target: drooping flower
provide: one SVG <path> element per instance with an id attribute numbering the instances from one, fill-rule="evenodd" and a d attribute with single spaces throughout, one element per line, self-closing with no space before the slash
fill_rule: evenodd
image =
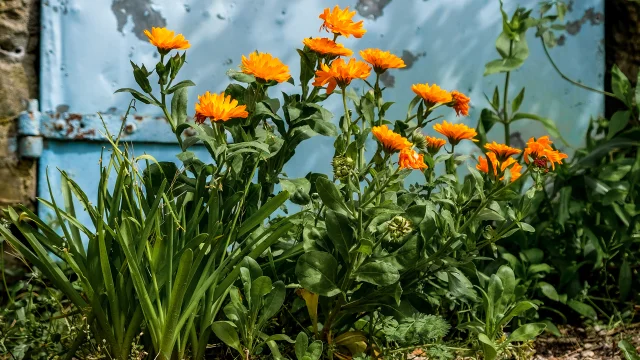
<path id="1" fill-rule="evenodd" d="M 341 9 L 337 4 L 332 11 L 327 7 L 319 17 L 320 19 L 325 20 L 321 27 L 329 32 L 345 36 L 347 38 L 352 35 L 356 38 L 360 38 L 367 32 L 363 27 L 363 21 L 354 22 L 352 19 L 355 15 L 357 11 L 349 11 L 348 5 L 345 9 Z"/>
<path id="2" fill-rule="evenodd" d="M 411 86 L 412 91 L 422 98 L 424 101 L 430 105 L 433 105 L 439 103 L 448 103 L 452 101 L 452 94 L 445 90 L 441 89 L 438 85 L 434 84 L 430 86 L 427 82 L 426 84 L 415 84 Z"/>
<path id="3" fill-rule="evenodd" d="M 470 106 L 469 107 L 470 98 L 460 92 L 456 91 L 452 91 L 451 93 L 453 100 L 451 105 L 456 112 L 457 116 L 468 116 L 469 112 Z"/>
<path id="4" fill-rule="evenodd" d="M 166 53 L 172 50 L 184 50 L 190 48 L 190 43 L 185 38 L 182 34 L 175 35 L 175 32 L 163 27 L 161 28 L 156 27 L 152 27 L 151 31 L 148 30 L 144 30 L 144 34 L 148 37 L 150 43 L 158 48 L 161 52 Z"/>
<path id="5" fill-rule="evenodd" d="M 498 165 L 500 168 L 500 172 L 502 175 L 500 180 L 504 180 L 506 171 L 509 171 L 510 177 L 510 182 L 516 181 L 521 175 L 522 167 L 514 158 L 510 157 L 501 163 L 497 158 L 496 154 L 492 152 L 487 152 L 486 157 L 480 156 L 478 159 L 478 163 L 476 166 L 477 169 L 485 173 L 489 174 L 489 167 L 487 157 L 491 160 L 494 175 L 498 176 Z"/>
<path id="6" fill-rule="evenodd" d="M 440 138 L 429 136 L 425 136 L 425 139 L 427 143 L 427 150 L 430 154 L 434 155 L 446 144 L 446 140 Z"/>
<path id="7" fill-rule="evenodd" d="M 248 113 L 246 110 L 246 105 L 238 105 L 238 100 L 232 99 L 230 95 L 225 96 L 224 92 L 218 94 L 207 92 L 198 96 L 198 103 L 195 104 L 195 119 L 197 123 L 203 123 L 208 118 L 214 122 L 222 121 L 222 122 L 237 118 L 248 118 Z"/>
<path id="8" fill-rule="evenodd" d="M 568 158 L 568 155 L 553 149 L 551 145 L 552 143 L 548 136 L 544 136 L 536 140 L 533 137 L 528 140 L 524 153 L 525 162 L 529 164 L 531 158 L 537 167 L 547 167 L 547 163 L 551 162 L 552 169 L 555 169 L 555 164 L 562 164 L 562 160 Z"/>
<path id="9" fill-rule="evenodd" d="M 277 58 L 268 53 L 256 52 L 252 52 L 248 58 L 242 55 L 242 63 L 240 67 L 243 73 L 255 76 L 257 78 L 267 81 L 275 80 L 279 83 L 285 82 L 291 77 L 288 66 L 284 64 Z"/>
<path id="10" fill-rule="evenodd" d="M 316 71 L 316 76 L 312 86 L 323 86 L 328 83 L 327 94 L 331 94 L 334 90 L 336 86 L 343 87 L 348 86 L 353 79 L 365 79 L 370 75 L 371 67 L 364 62 L 356 60 L 352 57 L 347 64 L 341 57 L 332 62 L 330 66 L 321 63 L 321 69 Z"/>
<path id="11" fill-rule="evenodd" d="M 351 56 L 353 53 L 353 51 L 345 47 L 341 44 L 337 43 L 332 40 L 328 38 L 303 38 L 303 43 L 313 51 L 321 55 L 336 56 Z"/>
<path id="12" fill-rule="evenodd" d="M 428 168 L 424 161 L 424 155 L 417 152 L 411 148 L 405 148 L 400 151 L 399 158 L 399 167 L 402 169 L 410 169 L 419 170 Z"/>
<path id="13" fill-rule="evenodd" d="M 478 133 L 473 129 L 464 124 L 457 124 L 449 123 L 444 119 L 443 123 L 434 125 L 434 130 L 442 134 L 447 137 L 450 143 L 455 146 L 462 140 L 470 140 L 475 142 L 479 141 L 475 137 Z"/>
<path id="14" fill-rule="evenodd" d="M 373 66 L 375 71 L 379 74 L 384 72 L 388 69 L 397 68 L 403 68 L 406 66 L 403 60 L 399 57 L 393 54 L 388 51 L 383 51 L 379 49 L 371 48 L 370 49 L 366 49 L 359 52 L 360 56 L 367 62 Z"/>
<path id="15" fill-rule="evenodd" d="M 485 148 L 490 151 L 496 155 L 499 161 L 504 161 L 514 155 L 521 154 L 522 150 L 508 146 L 504 144 L 499 144 L 495 142 L 485 144 Z"/>
<path id="16" fill-rule="evenodd" d="M 389 129 L 386 124 L 379 126 L 374 126 L 371 130 L 373 134 L 382 145 L 386 152 L 391 153 L 405 149 L 410 148 L 413 144 L 407 139 Z"/>

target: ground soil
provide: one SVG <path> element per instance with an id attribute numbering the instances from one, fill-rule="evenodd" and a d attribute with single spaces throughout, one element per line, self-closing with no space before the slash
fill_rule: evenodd
<path id="1" fill-rule="evenodd" d="M 564 327 L 560 327 L 560 332 L 564 335 L 561 337 L 556 337 L 552 335 L 544 336 L 538 339 L 535 344 L 536 353 L 532 359 L 537 360 L 623 360 L 625 359 L 618 347 L 618 341 L 625 339 L 631 343 L 640 353 L 640 323 L 633 325 L 611 329 L 606 329 L 597 326 L 592 328 L 572 327 L 568 326 Z"/>

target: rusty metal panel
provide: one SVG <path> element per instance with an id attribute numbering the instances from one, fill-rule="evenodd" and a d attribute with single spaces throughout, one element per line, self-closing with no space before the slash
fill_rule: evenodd
<path id="1" fill-rule="evenodd" d="M 384 76 L 386 99 L 397 103 L 388 113 L 389 118 L 402 117 L 411 96 L 410 84 L 421 82 L 437 83 L 448 90 L 457 89 L 471 96 L 472 107 L 469 119 L 464 121 L 474 125 L 485 103 L 483 93 L 491 93 L 495 85 L 502 86 L 504 75 L 483 77 L 484 63 L 497 58 L 494 43 L 502 28 L 498 0 L 182 0 L 48 0 L 42 2 L 41 112 L 43 121 L 40 130 L 45 137 L 62 140 L 44 148 L 40 185 L 45 167 L 61 166 L 84 176 L 98 176 L 98 172 L 81 171 L 77 162 L 67 160 L 74 151 L 86 154 L 85 163 L 97 163 L 96 145 L 72 144 L 63 140 L 100 140 L 101 123 L 95 114 L 99 111 L 105 114 L 110 127 L 117 127 L 131 97 L 112 93 L 118 88 L 135 86 L 128 60 L 153 66 L 157 61 L 155 49 L 147 41 L 142 31 L 153 26 L 165 26 L 184 34 L 192 45 L 181 76 L 192 80 L 198 85 L 189 92 L 192 102 L 198 92 L 223 90 L 230 81 L 225 75 L 226 69 L 238 67 L 241 55 L 257 50 L 270 52 L 288 64 L 295 79 L 299 69 L 299 59 L 295 49 L 300 48 L 302 37 L 320 36 L 318 15 L 324 7 L 336 5 L 356 7 L 368 31 L 362 39 L 349 38 L 342 42 L 355 51 L 370 47 L 386 49 L 403 56 L 407 67 Z M 511 76 L 512 97 L 526 84 L 527 96 L 521 110 L 553 119 L 572 146 L 580 145 L 590 118 L 603 113 L 604 101 L 602 96 L 575 87 L 560 78 L 546 59 L 539 41 L 531 35 L 529 41 L 531 55 L 526 64 Z M 568 27 L 558 46 L 550 52 L 568 76 L 597 88 L 603 88 L 604 54 L 603 0 L 571 1 L 571 8 L 567 15 Z M 333 152 L 332 139 L 317 137 L 304 142 L 286 170 L 289 176 L 300 176 L 311 170 L 328 172 L 330 156 Z M 172 142 L 172 137 L 158 109 L 138 103 L 138 112 L 129 121 L 136 126 L 127 136 L 129 140 L 146 142 L 137 147 L 145 152 L 147 142 Z M 515 124 L 513 131 L 521 131 L 524 136 L 539 136 L 546 131 L 537 124 L 523 121 Z M 178 148 L 167 144 L 150 147 L 157 157 L 171 158 Z M 504 1 L 507 12 L 511 13 L 517 5 L 535 7 L 538 0 Z M 292 92 L 298 88 L 286 83 L 272 90 L 275 97 L 277 90 Z M 340 103 L 328 101 L 329 110 L 340 113 Z M 456 147 L 460 151 L 473 151 L 473 144 Z M 500 129 L 490 135 L 499 140 L 502 136 Z M 445 117 L 450 120 L 455 116 L 451 110 Z"/>

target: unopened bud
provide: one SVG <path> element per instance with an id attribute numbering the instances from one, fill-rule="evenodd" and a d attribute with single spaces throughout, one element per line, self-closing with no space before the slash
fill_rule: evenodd
<path id="1" fill-rule="evenodd" d="M 389 222 L 388 227 L 389 233 L 392 240 L 396 240 L 401 238 L 410 233 L 413 229 L 410 221 L 402 216 L 396 216 Z"/>
<path id="2" fill-rule="evenodd" d="M 342 156 L 338 156 L 333 159 L 332 163 L 334 175 L 334 177 L 341 180 L 347 178 L 350 174 L 354 167 L 354 160 L 348 157 Z"/>

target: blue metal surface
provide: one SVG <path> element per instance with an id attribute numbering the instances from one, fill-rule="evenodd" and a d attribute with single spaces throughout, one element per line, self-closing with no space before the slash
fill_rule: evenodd
<path id="1" fill-rule="evenodd" d="M 43 149 L 43 138 L 38 136 L 27 136 L 19 138 L 19 148 L 18 146 L 20 156 L 26 158 L 32 158 L 37 159 L 42 155 Z"/>
<path id="2" fill-rule="evenodd" d="M 40 136 L 40 121 L 41 119 L 37 100 L 30 100 L 27 111 L 21 113 L 18 119 L 18 134 L 24 136 Z"/>
<path id="3" fill-rule="evenodd" d="M 41 110 L 43 114 L 40 130 L 46 137 L 64 140 L 100 140 L 101 123 L 94 113 L 103 112 L 110 128 L 118 128 L 130 99 L 128 95 L 112 93 L 118 88 L 135 86 L 128 60 L 153 66 L 157 61 L 155 49 L 146 40 L 141 31 L 152 26 L 166 26 L 184 34 L 191 44 L 181 78 L 192 80 L 198 85 L 189 92 L 192 104 L 196 95 L 208 90 L 219 92 L 230 83 L 224 72 L 231 67 L 237 70 L 241 56 L 257 49 L 270 52 L 288 64 L 295 79 L 299 71 L 299 59 L 295 49 L 302 47 L 302 37 L 322 36 L 318 31 L 321 21 L 317 17 L 324 7 L 336 4 L 358 8 L 358 17 L 364 17 L 367 32 L 362 39 L 347 38 L 343 43 L 355 51 L 370 47 L 386 49 L 403 56 L 407 69 L 390 72 L 385 79 L 385 99 L 397 103 L 388 113 L 388 118 L 402 117 L 413 94 L 410 89 L 411 83 L 436 83 L 446 89 L 463 91 L 472 98 L 472 107 L 469 119 L 457 119 L 452 111 L 444 112 L 446 119 L 475 124 L 483 107 L 487 106 L 482 93 L 491 93 L 496 85 L 502 86 L 504 75 L 483 77 L 484 64 L 498 57 L 493 43 L 502 29 L 498 0 L 218 0 L 48 0 L 42 6 Z M 527 95 L 520 111 L 534 113 L 555 120 L 561 132 L 573 147 L 580 145 L 591 117 L 603 113 L 604 97 L 575 87 L 560 78 L 548 62 L 537 39 L 531 34 L 529 41 L 531 56 L 525 65 L 511 76 L 511 97 L 515 96 L 523 86 L 527 86 Z M 602 15 L 605 0 L 584 0 L 575 2 L 567 15 L 568 29 L 560 45 L 550 52 L 568 76 L 597 88 L 603 88 L 604 59 Z M 59 166 L 87 178 L 85 183 L 95 185 L 98 172 L 94 170 L 100 146 L 83 142 L 57 141 L 45 148 L 41 163 L 40 185 L 47 167 Z M 330 171 L 330 157 L 333 152 L 333 139 L 315 137 L 303 143 L 285 171 L 291 177 L 302 176 L 309 171 Z M 139 104 L 130 121 L 136 128 L 126 137 L 132 141 L 172 142 L 172 136 L 156 108 Z M 178 149 L 170 145 L 150 145 L 146 143 L 135 146 L 160 158 L 172 158 Z M 522 121 L 514 124 L 513 131 L 520 131 L 524 139 L 545 134 L 544 129 L 537 123 Z M 505 10 L 511 13 L 517 5 L 534 7 L 539 0 L 506 1 Z M 294 92 L 300 88 L 285 83 L 272 90 L 276 97 L 279 91 Z M 329 101 L 327 106 L 337 114 L 341 113 L 339 101 Z M 455 149 L 462 152 L 475 151 L 473 144 L 463 144 Z M 489 135 L 497 140 L 503 137 L 500 128 Z M 81 154 L 82 161 L 72 160 Z"/>

